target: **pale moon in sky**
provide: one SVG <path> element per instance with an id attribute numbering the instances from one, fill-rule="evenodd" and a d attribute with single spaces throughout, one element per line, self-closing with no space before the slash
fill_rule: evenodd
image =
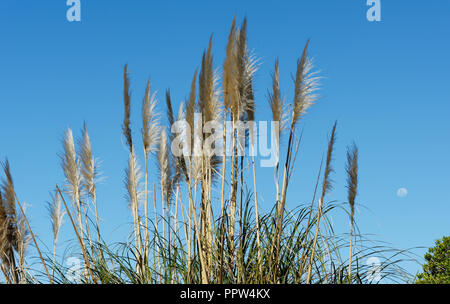
<path id="1" fill-rule="evenodd" d="M 409 191 L 405 188 L 401 188 L 397 190 L 397 196 L 399 197 L 403 197 L 407 196 L 408 192 Z"/>

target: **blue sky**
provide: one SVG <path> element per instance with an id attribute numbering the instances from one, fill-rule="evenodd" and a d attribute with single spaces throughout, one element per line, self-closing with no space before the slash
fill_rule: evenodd
<path id="1" fill-rule="evenodd" d="M 0 157 L 10 159 L 19 198 L 25 202 L 34 228 L 41 239 L 50 245 L 50 226 L 45 204 L 54 185 L 64 182 L 58 159 L 64 130 L 70 126 L 78 135 L 83 123 L 87 122 L 96 156 L 103 161 L 101 169 L 105 179 L 98 188 L 102 226 L 111 240 L 123 240 L 131 214 L 127 207 L 123 182 L 127 153 L 121 134 L 122 115 L 123 65 L 129 64 L 133 96 L 134 134 L 137 138 L 140 127 L 139 110 L 147 78 L 151 77 L 153 89 L 158 90 L 158 98 L 163 102 L 164 92 L 169 87 L 175 104 L 186 98 L 194 70 L 200 65 L 202 53 L 213 33 L 215 66 L 222 64 L 228 32 L 234 13 L 239 21 L 247 16 L 249 44 L 261 64 L 255 79 L 256 119 L 269 120 L 267 93 L 275 60 L 279 57 L 282 93 L 291 101 L 296 62 L 307 39 L 311 39 L 310 52 L 323 79 L 320 99 L 301 123 L 304 133 L 303 144 L 291 184 L 290 207 L 310 201 L 321 158 L 326 149 L 328 135 L 334 121 L 338 119 L 338 139 L 335 158 L 335 189 L 329 199 L 346 200 L 344 165 L 346 146 L 354 141 L 360 148 L 360 186 L 358 201 L 360 205 L 357 215 L 362 233 L 374 233 L 377 239 L 392 243 L 397 249 L 433 245 L 434 240 L 450 233 L 450 185 L 448 156 L 450 152 L 450 92 L 448 88 L 450 81 L 450 2 L 445 0 L 423 1 L 382 1 L 382 22 L 368 22 L 365 15 L 369 7 L 364 0 L 340 1 L 323 0 L 279 1 L 104 1 L 82 0 L 82 22 L 66 21 L 67 1 L 19 1 L 5 0 L 0 2 Z M 268 210 L 272 203 L 272 169 L 258 169 L 263 210 Z M 346 231 L 348 222 L 337 216 L 341 231 Z M 397 190 L 403 187 L 409 191 L 406 197 L 397 197 Z M 66 219 L 63 235 L 71 230 Z M 414 273 L 419 266 L 409 266 Z M 419 249 L 416 253 L 423 254 L 426 249 Z M 151 170 L 157 170 L 152 162 Z"/>

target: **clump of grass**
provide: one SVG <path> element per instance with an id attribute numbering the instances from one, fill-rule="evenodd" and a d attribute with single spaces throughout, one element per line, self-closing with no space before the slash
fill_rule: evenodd
<path id="1" fill-rule="evenodd" d="M 25 252 L 31 238 L 35 245 L 49 282 L 53 282 L 42 254 L 37 244 L 36 239 L 32 231 L 24 211 L 24 208 L 17 198 L 9 162 L 7 159 L 1 165 L 5 177 L 0 188 L 0 255 L 2 262 L 1 268 L 7 283 L 26 283 L 28 273 L 25 267 Z M 19 212 L 17 212 L 16 206 L 19 206 Z"/>
<path id="2" fill-rule="evenodd" d="M 374 255 L 380 258 L 383 272 L 389 281 L 404 280 L 405 272 L 398 266 L 405 253 L 366 239 L 358 231 L 354 217 L 358 182 L 358 150 L 354 145 L 347 154 L 348 203 L 328 202 L 327 198 L 333 187 L 332 176 L 337 127 L 335 122 L 330 135 L 323 173 L 321 164 L 311 204 L 297 202 L 295 210 L 287 210 L 287 197 L 301 138 L 299 127 L 302 119 L 318 98 L 319 77 L 309 56 L 309 40 L 305 45 L 297 65 L 292 102 L 288 103 L 280 91 L 280 67 L 278 58 L 275 63 L 268 100 L 273 119 L 279 126 L 276 135 L 277 162 L 274 168 L 275 200 L 262 210 L 259 198 L 255 158 L 241 153 L 248 147 L 253 151 L 256 135 L 251 128 L 248 132 L 241 132 L 238 124 L 254 122 L 257 113 L 253 79 L 259 63 L 249 50 L 246 18 L 239 27 L 234 17 L 230 30 L 221 75 L 214 66 L 212 37 L 202 56 L 199 70 L 194 72 L 187 100 L 181 103 L 175 116 L 170 90 L 166 91 L 166 106 L 169 128 L 161 127 L 156 92 L 151 92 L 150 79 L 146 84 L 142 107 L 142 143 L 133 140 L 131 121 L 132 102 L 128 66 L 124 67 L 123 121 L 122 129 L 129 155 L 124 183 L 133 223 L 128 241 L 109 245 L 103 240 L 100 228 L 97 193 L 98 161 L 93 155 L 91 140 L 85 123 L 76 147 L 71 129 L 67 130 L 63 141 L 62 166 L 65 178 L 64 193 L 58 185 L 49 207 L 53 238 L 53 252 L 46 257 L 42 255 L 14 190 L 8 161 L 3 164 L 5 178 L 0 191 L 0 249 L 1 267 L 6 283 L 35 282 L 71 283 L 71 279 L 55 254 L 64 215 L 68 217 L 84 262 L 80 280 L 87 283 L 372 283 L 362 260 Z M 231 138 L 223 137 L 223 143 L 230 140 L 232 155 L 219 157 L 210 152 L 220 147 L 206 145 L 207 139 L 202 131 L 210 121 L 217 121 L 215 128 L 231 129 Z M 337 234 L 328 216 L 341 210 L 346 212 L 350 206 L 350 236 Z M 38 252 L 46 276 L 27 268 L 25 252 L 29 234 Z M 188 155 L 171 155 L 172 144 L 179 144 Z M 193 131 L 175 135 L 174 124 L 185 122 L 181 129 Z M 157 172 L 149 172 L 148 162 L 154 156 L 158 167 Z M 144 176 L 139 165 L 140 145 L 144 162 Z M 286 151 L 281 151 L 280 141 L 287 138 Z M 96 230 L 97 237 L 92 239 L 91 228 Z M 52 274 L 48 273 L 47 264 L 52 265 Z M 69 209 L 66 198 L 73 203 Z M 252 184 L 246 179 L 250 173 Z M 16 213 L 16 202 L 21 214 Z"/>

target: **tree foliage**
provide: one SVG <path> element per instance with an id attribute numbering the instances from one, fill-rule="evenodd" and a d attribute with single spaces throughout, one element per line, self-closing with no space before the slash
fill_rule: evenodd
<path id="1" fill-rule="evenodd" d="M 423 273 L 418 274 L 417 278 L 416 283 L 423 284 L 450 284 L 450 236 L 446 237 L 444 236 L 442 240 L 437 240 L 435 247 L 430 248 L 428 252 L 425 255 L 426 264 L 423 265 Z"/>

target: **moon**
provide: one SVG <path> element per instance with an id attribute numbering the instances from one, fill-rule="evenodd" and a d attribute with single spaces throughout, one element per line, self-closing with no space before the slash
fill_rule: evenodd
<path id="1" fill-rule="evenodd" d="M 408 194 L 408 190 L 405 188 L 399 188 L 397 191 L 397 196 L 400 197 L 406 197 Z"/>

